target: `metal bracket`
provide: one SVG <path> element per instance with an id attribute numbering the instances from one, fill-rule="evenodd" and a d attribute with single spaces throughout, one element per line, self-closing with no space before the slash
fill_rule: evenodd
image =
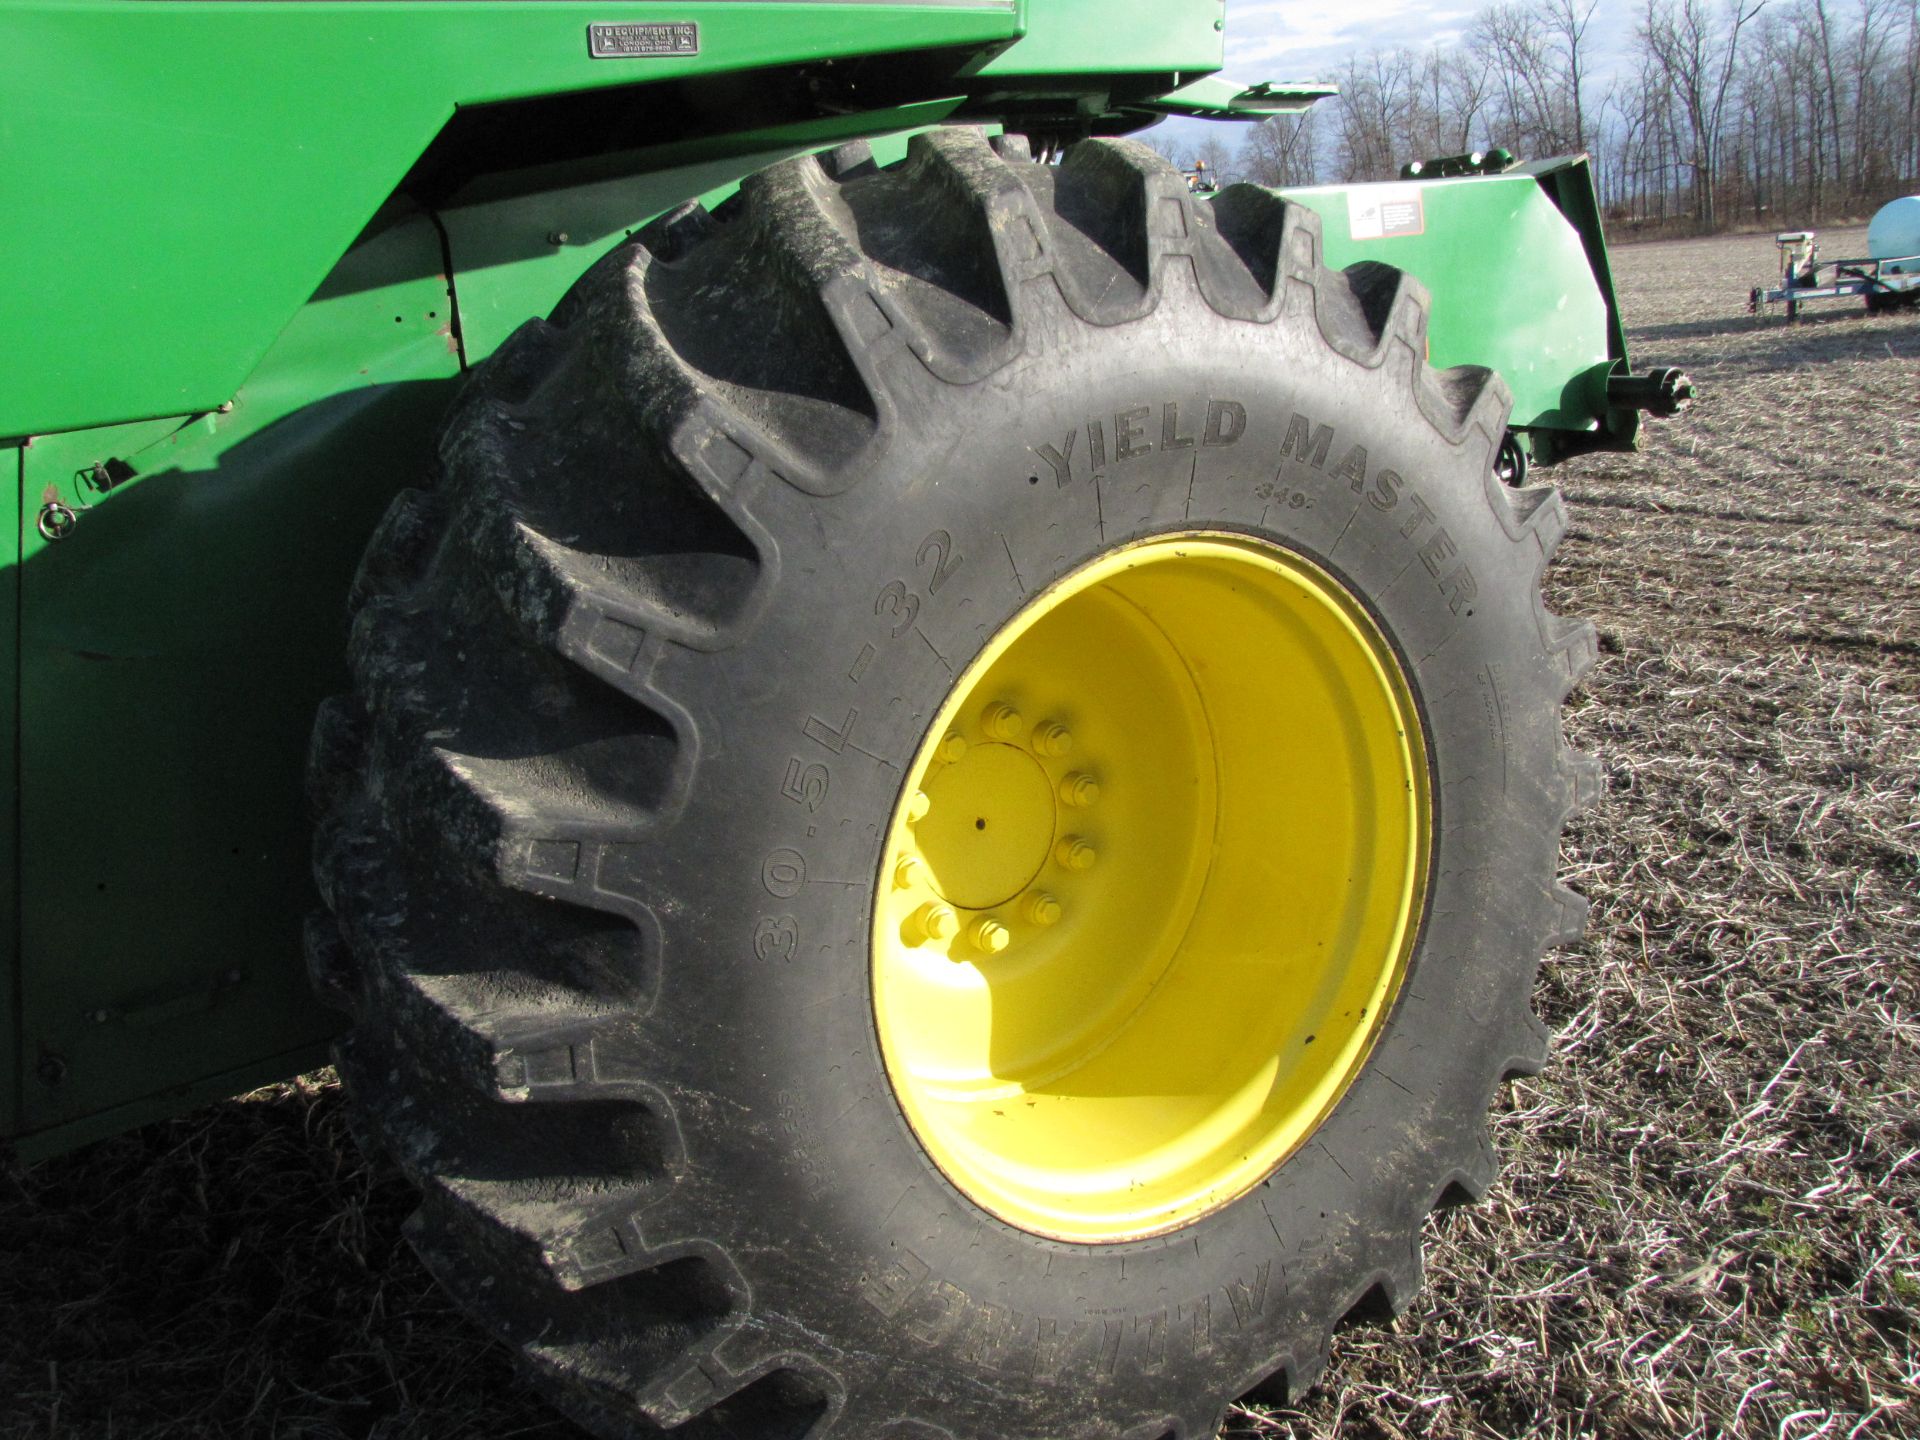
<path id="1" fill-rule="evenodd" d="M 1447 178 L 1503 173 L 1515 167 L 1518 162 L 1510 151 L 1497 147 L 1484 152 L 1478 151 L 1411 162 L 1401 168 L 1400 178 L 1404 180 Z"/>
<path id="2" fill-rule="evenodd" d="M 137 472 L 127 461 L 116 457 L 97 462 L 88 469 L 79 473 L 78 479 L 97 493 L 106 494 L 134 477 Z"/>

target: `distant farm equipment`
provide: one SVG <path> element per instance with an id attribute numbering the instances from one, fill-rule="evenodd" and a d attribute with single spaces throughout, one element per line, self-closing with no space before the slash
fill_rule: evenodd
<path id="1" fill-rule="evenodd" d="M 1780 258 L 1780 281 L 1776 288 L 1753 287 L 1749 296 L 1749 312 L 1759 314 L 1772 304 L 1783 303 L 1788 321 L 1797 320 L 1799 305 L 1808 301 L 1860 296 L 1869 313 L 1920 303 L 1920 196 L 1903 196 L 1878 210 L 1869 225 L 1867 258 L 1822 260 L 1814 230 L 1783 232 L 1774 237 Z"/>

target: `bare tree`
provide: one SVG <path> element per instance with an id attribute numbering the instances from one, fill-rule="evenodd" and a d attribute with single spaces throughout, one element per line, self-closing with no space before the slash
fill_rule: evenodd
<path id="1" fill-rule="evenodd" d="M 1469 151 L 1482 136 L 1480 128 L 1492 94 L 1492 79 L 1487 58 L 1465 47 L 1453 47 L 1440 56 L 1442 107 L 1447 134 L 1442 149 L 1455 153 Z"/>
<path id="2" fill-rule="evenodd" d="M 1810 39 L 1820 67 L 1821 88 L 1824 92 L 1834 156 L 1837 164 L 1845 146 L 1842 137 L 1840 88 L 1835 72 L 1833 34 L 1825 0 L 1807 0 Z"/>
<path id="3" fill-rule="evenodd" d="M 1363 57 L 1353 56 L 1340 80 L 1341 88 L 1336 149 L 1340 171 L 1347 179 L 1372 180 L 1389 178 L 1394 172 L 1392 160 L 1397 119 L 1404 102 L 1402 76 L 1406 56 L 1397 51 L 1391 54 L 1375 49 Z"/>
<path id="4" fill-rule="evenodd" d="M 1516 0 L 1481 11 L 1470 30 L 1467 44 L 1484 58 L 1494 76 L 1500 114 L 1506 125 L 1500 141 L 1515 149 L 1550 155 L 1565 150 L 1567 146 L 1567 98 L 1557 82 L 1549 29 L 1543 10 Z"/>
<path id="5" fill-rule="evenodd" d="M 1848 53 L 1854 103 L 1852 118 L 1854 140 L 1853 186 L 1856 194 L 1870 193 L 1884 183 L 1887 174 L 1899 179 L 1898 167 L 1892 162 L 1893 126 L 1876 124 L 1881 119 L 1891 120 L 1894 113 L 1887 104 L 1885 63 L 1892 37 L 1895 12 L 1893 0 L 1860 0 L 1857 25 Z"/>
<path id="6" fill-rule="evenodd" d="M 1405 160 L 1501 145 L 1537 156 L 1578 149 L 1593 153 L 1603 202 L 1616 222 L 1664 224 L 1687 216 L 1701 230 L 1738 220 L 1778 217 L 1781 225 L 1815 224 L 1830 213 L 1863 214 L 1903 188 L 1920 190 L 1920 0 L 1644 0 L 1632 54 L 1595 99 L 1596 63 L 1589 37 L 1602 0 L 1498 0 L 1474 19 L 1460 44 L 1370 50 L 1351 57 L 1341 75 L 1342 95 L 1314 115 L 1273 119 L 1253 129 L 1221 169 L 1273 186 L 1391 178 Z"/>
<path id="7" fill-rule="evenodd" d="M 1898 151 L 1897 173 L 1920 186 L 1920 0 L 1909 0 L 1906 13 L 1904 54 L 1900 68 L 1905 78 L 1900 98 L 1902 127 Z"/>
<path id="8" fill-rule="evenodd" d="M 1185 148 L 1175 140 L 1174 133 L 1163 123 L 1137 133 L 1131 137 L 1147 146 L 1177 167 L 1183 167 L 1184 163 L 1181 157 Z"/>
<path id="9" fill-rule="evenodd" d="M 1718 220 L 1715 193 L 1726 108 L 1738 59 L 1740 34 L 1766 4 L 1766 0 L 1733 0 L 1718 13 L 1704 0 L 1649 0 L 1639 37 L 1679 100 L 1688 126 L 1686 162 L 1691 172 L 1694 219 L 1704 231 L 1716 228 Z"/>
<path id="10" fill-rule="evenodd" d="M 1248 129 L 1239 152 L 1237 167 L 1239 177 L 1263 185 L 1285 187 L 1316 184 L 1318 179 L 1318 134 L 1313 110 L 1297 115 L 1276 115 Z"/>
<path id="11" fill-rule="evenodd" d="M 1193 161 L 1202 165 L 1211 173 L 1217 184 L 1224 185 L 1237 177 L 1237 167 L 1233 152 L 1222 135 L 1218 125 L 1209 128 L 1204 137 L 1193 149 Z"/>
<path id="12" fill-rule="evenodd" d="M 1600 0 L 1545 0 L 1544 12 L 1550 43 L 1559 68 L 1559 77 L 1571 115 L 1573 148 L 1582 152 L 1588 148 L 1584 90 L 1587 77 L 1586 37 Z"/>

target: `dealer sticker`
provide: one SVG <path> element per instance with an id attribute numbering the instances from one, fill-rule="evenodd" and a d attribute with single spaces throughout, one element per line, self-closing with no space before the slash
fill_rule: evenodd
<path id="1" fill-rule="evenodd" d="M 692 55 L 700 53 L 698 23 L 689 22 L 640 23 L 623 22 L 619 23 L 589 23 L 589 52 L 593 58 L 637 58 Z"/>
<path id="2" fill-rule="evenodd" d="M 1360 185 L 1348 191 L 1350 238 L 1354 240 L 1369 240 L 1424 234 L 1424 217 L 1422 187 L 1418 185 Z"/>

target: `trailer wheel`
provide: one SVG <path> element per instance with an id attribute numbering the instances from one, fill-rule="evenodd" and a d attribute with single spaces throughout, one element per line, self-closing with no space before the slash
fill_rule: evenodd
<path id="1" fill-rule="evenodd" d="M 559 1407 L 602 1435 L 1201 1439 L 1239 1397 L 1277 1398 L 1310 1385 L 1343 1316 L 1404 1305 L 1419 1285 L 1421 1221 L 1435 1203 L 1480 1195 L 1496 1171 L 1485 1111 L 1502 1077 L 1537 1068 L 1547 1047 L 1528 1000 L 1540 952 L 1579 934 L 1585 906 L 1555 880 L 1559 832 L 1596 773 L 1563 743 L 1557 709 L 1595 655 L 1591 627 L 1550 617 L 1537 587 L 1564 524 L 1558 495 L 1494 478 L 1509 400 L 1487 371 L 1425 366 L 1425 293 L 1385 266 L 1321 269 L 1316 218 L 1246 185 L 1204 204 L 1144 146 L 1089 141 L 1051 167 L 961 129 L 921 137 L 902 166 L 879 170 L 858 146 L 751 178 L 724 219 L 686 210 L 613 253 L 483 367 L 447 428 L 440 485 L 396 501 L 356 586 L 355 690 L 316 727 L 317 870 L 332 911 L 310 929 L 315 980 L 355 1016 L 338 1058 L 369 1132 L 422 1186 L 411 1239 L 439 1279 L 532 1368 Z"/>

